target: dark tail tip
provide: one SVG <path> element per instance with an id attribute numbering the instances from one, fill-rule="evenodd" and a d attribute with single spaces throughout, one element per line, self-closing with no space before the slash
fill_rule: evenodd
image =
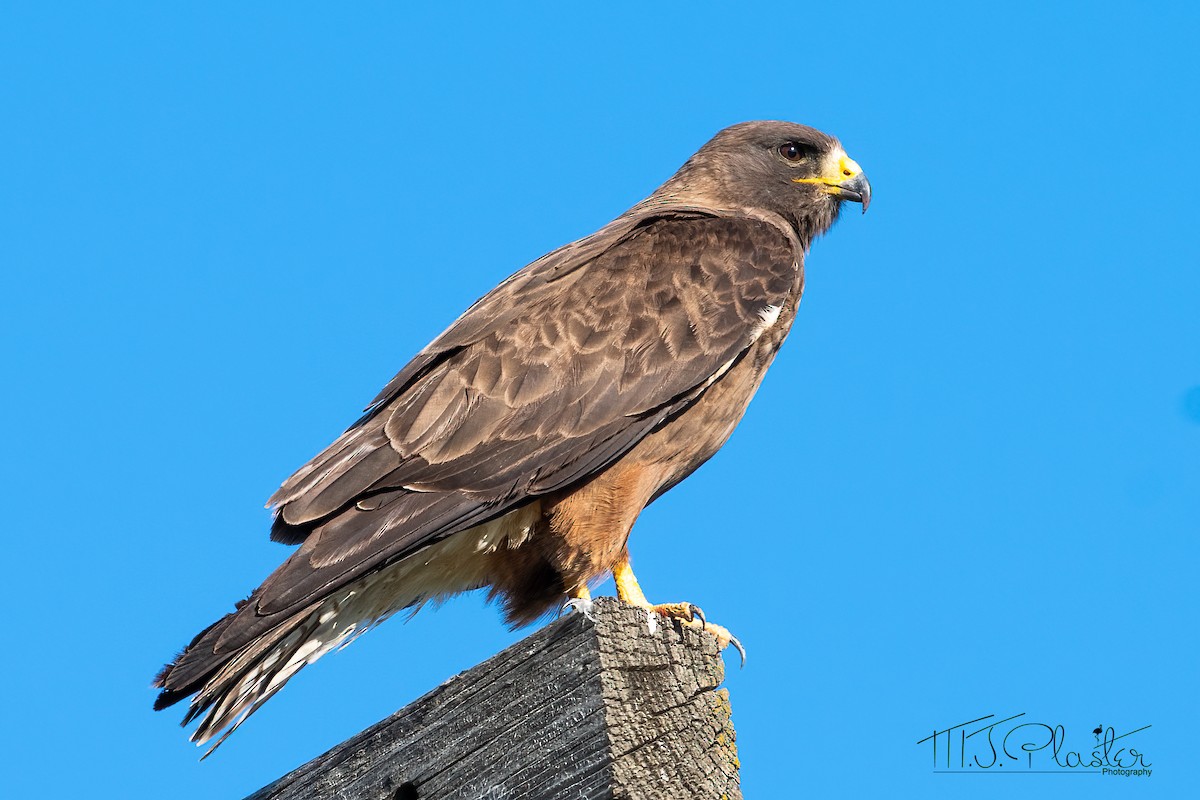
<path id="1" fill-rule="evenodd" d="M 177 703 L 190 695 L 192 692 L 187 692 L 175 690 L 163 690 L 157 697 L 154 702 L 153 707 L 154 711 L 161 711 Z"/>

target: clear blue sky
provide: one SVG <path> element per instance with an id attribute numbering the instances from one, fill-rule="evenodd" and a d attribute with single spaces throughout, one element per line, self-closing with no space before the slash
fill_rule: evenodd
<path id="1" fill-rule="evenodd" d="M 0 733 L 5 797 L 240 798 L 517 639 L 477 595 L 386 625 L 299 676 L 203 765 L 177 725 L 178 709 L 154 715 L 149 680 L 163 661 L 259 582 L 289 551 L 268 541 L 265 497 L 342 429 L 388 378 L 475 298 L 526 262 L 603 224 L 653 189 L 721 126 L 756 117 L 803 121 L 838 135 L 873 180 L 875 201 L 866 217 L 850 212 L 809 254 L 807 291 L 792 335 L 739 430 L 721 454 L 643 515 L 632 540 L 637 569 L 652 598 L 694 600 L 748 644 L 749 666 L 729 676 L 746 796 L 1176 797 L 1194 786 L 1200 509 L 1200 251 L 1196 245 L 1199 123 L 1194 4 L 1030 5 L 776 3 L 544 6 L 532 12 L 465 6 L 417 12 L 392 4 L 102 4 L 6 3 L 0 17 L 0 327 L 5 379 L 4 713 Z M 938 727 L 1025 712 L 1029 720 L 1066 726 L 1068 749 L 1088 748 L 1096 724 L 1136 735 L 1155 772 L 1146 779 L 1074 775 L 934 774 L 923 738 Z"/>

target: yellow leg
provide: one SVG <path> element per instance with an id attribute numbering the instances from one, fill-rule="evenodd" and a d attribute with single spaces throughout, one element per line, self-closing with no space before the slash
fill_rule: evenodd
<path id="1" fill-rule="evenodd" d="M 624 602 L 640 607 L 649 608 L 650 604 L 643 592 L 632 570 L 628 555 L 626 552 L 614 567 L 613 574 L 618 598 Z"/>
<path id="2" fill-rule="evenodd" d="M 708 632 L 716 637 L 719 648 L 723 649 L 732 643 L 739 652 L 743 666 L 745 661 L 745 650 L 737 639 L 724 627 L 707 622 L 703 612 L 696 605 L 686 602 L 655 604 L 650 603 L 641 588 L 632 570 L 628 553 L 626 550 L 612 569 L 618 598 L 624 602 L 681 622 L 692 627 Z"/>

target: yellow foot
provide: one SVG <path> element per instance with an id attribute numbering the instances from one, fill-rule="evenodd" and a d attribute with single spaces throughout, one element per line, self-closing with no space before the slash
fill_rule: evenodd
<path id="1" fill-rule="evenodd" d="M 731 644 L 738 650 L 743 667 L 745 663 L 746 655 L 744 648 L 738 640 L 724 627 L 707 621 L 703 611 L 696 605 L 685 602 L 677 603 L 653 604 L 648 603 L 644 606 L 648 612 L 653 612 L 668 618 L 678 620 L 683 624 L 712 634 L 717 640 L 719 649 L 723 650 Z"/>
<path id="2" fill-rule="evenodd" d="M 746 660 L 746 652 L 740 642 L 724 627 L 708 622 L 702 610 L 694 604 L 686 602 L 651 604 L 644 595 L 633 573 L 626 552 L 614 567 L 613 572 L 618 598 L 627 603 L 646 609 L 652 632 L 654 628 L 654 615 L 660 615 L 667 618 L 678 620 L 683 624 L 710 633 L 717 639 L 718 647 L 722 650 L 731 644 L 738 650 L 743 668 Z"/>

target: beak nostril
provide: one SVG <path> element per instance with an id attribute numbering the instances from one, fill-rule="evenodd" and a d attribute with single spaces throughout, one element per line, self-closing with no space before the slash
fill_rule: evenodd
<path id="1" fill-rule="evenodd" d="M 852 171 L 848 169 L 843 169 L 843 175 L 849 177 L 853 175 Z"/>

